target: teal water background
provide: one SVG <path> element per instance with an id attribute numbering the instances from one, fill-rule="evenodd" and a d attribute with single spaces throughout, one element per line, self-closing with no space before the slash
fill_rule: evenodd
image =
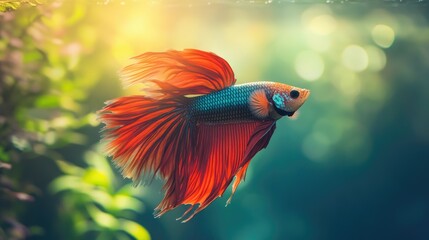
<path id="1" fill-rule="evenodd" d="M 276 239 L 283 240 L 406 239 L 429 240 L 429 5 L 424 1 L 295 1 L 184 1 L 177 3 L 166 1 L 122 1 L 66 2 L 54 6 L 51 13 L 42 16 L 41 26 L 32 27 L 25 31 L 33 37 L 40 31 L 38 42 L 16 47 L 6 37 L 0 46 L 4 60 L 11 47 L 20 49 L 26 57 L 23 61 L 42 63 L 41 68 L 29 74 L 42 74 L 49 84 L 42 85 L 48 96 L 14 115 L 25 131 L 38 132 L 41 140 L 26 148 L 19 135 L 8 136 L 13 148 L 27 150 L 17 151 L 18 161 L 10 178 L 32 184 L 38 191 L 28 190 L 34 198 L 32 202 L 18 206 L 7 202 L 16 218 L 28 226 L 36 226 L 28 239 L 117 239 L 114 234 L 123 227 L 115 219 L 127 218 L 144 227 L 153 239 L 190 239 L 253 240 Z M 162 198 L 161 181 L 156 179 L 150 186 L 139 186 L 123 194 L 135 197 L 141 203 L 113 201 L 114 191 L 110 184 L 117 186 L 132 185 L 129 181 L 122 179 L 116 169 L 111 170 L 98 142 L 100 127 L 94 114 L 106 100 L 129 94 L 139 94 L 138 88 L 122 89 L 117 71 L 128 63 L 128 58 L 147 51 L 160 50 L 194 48 L 213 52 L 226 59 L 234 69 L 238 83 L 266 80 L 286 83 L 311 90 L 311 96 L 301 109 L 297 119 L 281 119 L 267 149 L 260 152 L 251 162 L 245 182 L 240 185 L 229 207 L 224 207 L 231 189 L 185 225 L 175 220 L 187 208 L 181 207 L 155 220 L 151 211 Z M 1 17 L 15 17 L 4 24 L 14 26 L 12 33 L 27 25 L 30 17 L 38 14 L 39 7 L 21 7 Z M 47 52 L 47 59 L 27 55 L 34 47 Z M 74 187 L 65 198 L 58 189 L 72 182 Z M 66 173 L 76 177 L 65 179 L 52 188 L 52 182 Z M 73 194 L 88 183 L 97 186 L 85 193 Z M 92 171 L 76 175 L 73 165 Z M 119 212 L 128 207 L 136 203 L 135 211 Z M 118 204 L 111 208 L 104 204 L 110 200 Z M 57 159 L 72 164 L 56 166 Z M 46 121 L 46 129 L 36 125 Z M 96 201 L 88 205 L 88 196 Z M 96 159 L 92 164 L 82 159 Z M 109 215 L 100 214 L 92 206 Z M 123 239 L 131 238 L 129 234 L 123 234 Z M 105 189 L 99 193 L 92 189 Z M 134 229 L 130 223 L 126 229 Z"/>

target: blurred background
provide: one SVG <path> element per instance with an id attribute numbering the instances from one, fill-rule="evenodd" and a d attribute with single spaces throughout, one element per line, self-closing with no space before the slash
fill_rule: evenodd
<path id="1" fill-rule="evenodd" d="M 314 239 L 319 240 L 358 239 L 429 239 L 429 7 L 426 1 L 197 1 L 131 1 L 47 1 L 0 1 L 0 239 L 236 239 Z M 267 149 L 257 154 L 250 165 L 246 181 L 239 186 L 230 206 L 224 207 L 231 189 L 185 225 L 175 220 L 183 211 L 182 206 L 156 220 L 152 215 L 153 209 L 163 197 L 160 179 L 149 186 L 133 187 L 129 180 L 124 180 L 105 156 L 99 142 L 100 125 L 95 113 L 107 100 L 130 94 L 138 94 L 138 88 L 123 89 L 116 72 L 129 63 L 129 58 L 147 51 L 181 50 L 185 48 L 195 48 L 213 52 L 226 59 L 234 70 L 239 83 L 264 80 L 280 82 L 310 89 L 313 93 L 301 109 L 297 120 L 281 119 Z"/>

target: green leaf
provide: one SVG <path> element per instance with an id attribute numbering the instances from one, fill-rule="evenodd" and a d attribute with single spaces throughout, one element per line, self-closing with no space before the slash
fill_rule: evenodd
<path id="1" fill-rule="evenodd" d="M 104 155 L 97 151 L 87 151 L 84 156 L 85 161 L 91 166 L 96 169 L 102 172 L 105 174 L 109 183 L 112 183 L 113 177 L 114 179 L 114 174 L 110 165 L 108 161 Z"/>
<path id="2" fill-rule="evenodd" d="M 4 3 L 0 3 L 0 12 L 4 12 L 10 10 L 15 10 L 22 4 L 19 2 L 8 2 Z"/>
<path id="3" fill-rule="evenodd" d="M 87 208 L 89 214 L 96 224 L 104 228 L 115 230 L 119 228 L 119 222 L 115 217 L 108 213 L 104 212 L 99 209 L 94 205 L 88 205 Z"/>
<path id="4" fill-rule="evenodd" d="M 0 161 L 7 162 L 11 161 L 10 160 L 10 158 L 8 154 L 7 154 L 2 146 L 0 146 Z"/>
<path id="5" fill-rule="evenodd" d="M 108 188 L 110 184 L 110 180 L 106 173 L 98 169 L 92 168 L 85 171 L 85 172 L 82 180 L 87 183 L 92 185 L 104 187 L 102 188 Z"/>
<path id="6" fill-rule="evenodd" d="M 61 160 L 57 160 L 56 163 L 57 165 L 60 169 L 63 172 L 70 175 L 82 176 L 84 172 L 84 169 L 76 166 L 65 161 Z"/>
<path id="7" fill-rule="evenodd" d="M 104 191 L 106 190 L 100 189 L 92 189 L 92 190 L 88 192 L 88 194 L 93 202 L 98 204 L 107 209 L 110 204 L 111 206 L 113 199 L 113 197 L 108 193 Z"/>
<path id="8" fill-rule="evenodd" d="M 129 234 L 138 240 L 150 240 L 151 238 L 148 232 L 144 227 L 137 223 L 133 221 L 122 219 L 120 220 L 121 224 L 121 229 L 122 229 Z"/>
<path id="9" fill-rule="evenodd" d="M 45 67 L 43 70 L 44 75 L 50 79 L 51 80 L 55 81 L 59 81 L 63 80 L 66 73 L 64 68 L 62 67 Z"/>
<path id="10" fill-rule="evenodd" d="M 88 124 L 94 127 L 99 125 L 100 123 L 97 119 L 97 115 L 94 113 L 90 113 L 88 114 L 83 118 L 82 119 L 82 124 Z"/>
<path id="11" fill-rule="evenodd" d="M 42 59 L 42 55 L 41 54 L 39 51 L 29 51 L 24 53 L 24 57 L 23 59 L 24 63 L 27 63 L 41 60 Z"/>
<path id="12" fill-rule="evenodd" d="M 19 137 L 15 135 L 11 137 L 12 142 L 14 146 L 18 149 L 22 151 L 30 150 L 31 146 L 29 140 L 28 140 L 25 138 Z"/>
<path id="13" fill-rule="evenodd" d="M 85 186 L 82 182 L 80 177 L 65 175 L 66 176 L 61 176 L 55 179 L 49 186 L 49 188 L 51 192 L 56 193 L 63 191 L 71 190 L 72 191 L 86 194 L 87 191 L 88 193 L 88 186 Z"/>
<path id="14" fill-rule="evenodd" d="M 35 103 L 36 107 L 43 108 L 50 108 L 59 107 L 60 105 L 60 100 L 58 96 L 54 95 L 43 95 L 37 99 Z"/>
<path id="15" fill-rule="evenodd" d="M 129 196 L 124 194 L 117 194 L 113 196 L 112 207 L 116 210 L 123 210 L 127 209 L 132 210 L 136 212 L 140 212 L 143 207 L 143 206 L 142 202 L 138 199 Z"/>

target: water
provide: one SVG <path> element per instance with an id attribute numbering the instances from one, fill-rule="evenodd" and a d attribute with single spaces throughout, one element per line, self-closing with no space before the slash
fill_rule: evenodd
<path id="1" fill-rule="evenodd" d="M 174 220 L 185 208 L 169 212 L 160 219 L 152 218 L 152 210 L 162 197 L 158 180 L 152 186 L 138 186 L 145 209 L 137 212 L 133 219 L 147 229 L 153 239 L 356 239 L 429 239 L 429 191 L 427 185 L 429 181 L 429 94 L 429 6 L 425 0 L 367 1 L 352 0 L 336 1 L 293 0 L 275 1 L 107 1 L 68 1 L 55 5 L 43 19 L 43 24 L 30 27 L 27 31 L 42 38 L 37 46 L 54 54 L 47 54 L 51 65 L 43 68 L 43 74 L 52 80 L 49 86 L 52 91 L 65 93 L 59 101 L 59 108 L 66 109 L 63 121 L 57 121 L 60 128 L 75 116 L 84 116 L 101 108 L 105 100 L 121 96 L 139 93 L 139 87 L 122 90 L 116 71 L 129 62 L 128 58 L 147 51 L 193 48 L 214 52 L 228 61 L 234 70 L 238 83 L 266 80 L 286 83 L 311 90 L 311 96 L 301 109 L 297 120 L 284 119 L 280 121 L 267 149 L 260 152 L 251 162 L 245 182 L 240 185 L 230 206 L 224 207 L 229 191 L 185 225 Z M 59 145 L 58 150 L 66 161 L 83 166 L 82 155 L 93 145 L 97 145 L 99 126 L 86 125 L 80 129 L 76 122 L 77 133 L 87 139 L 81 143 L 76 135 L 64 137 L 69 145 Z M 44 211 L 40 208 L 21 214 L 27 223 L 40 226 L 45 233 L 30 239 L 61 239 L 61 228 L 54 224 L 60 214 L 55 209 L 41 219 L 37 219 Z M 51 165 L 40 163 L 26 177 L 47 193 L 35 203 L 46 207 L 51 203 L 59 204 L 59 199 L 50 195 L 46 189 L 49 182 L 58 175 L 58 171 L 43 171 Z M 36 11 L 34 7 L 17 9 L 17 22 L 23 22 Z M 61 130 L 49 130 L 51 138 L 61 138 Z M 46 181 L 38 181 L 40 172 L 46 172 Z M 121 178 L 116 175 L 115 184 L 124 184 Z M 94 239 L 90 232 L 81 238 Z M 68 139 L 77 137 L 78 146 Z"/>

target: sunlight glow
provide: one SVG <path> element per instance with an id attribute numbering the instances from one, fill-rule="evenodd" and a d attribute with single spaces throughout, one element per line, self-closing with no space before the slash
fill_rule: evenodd
<path id="1" fill-rule="evenodd" d="M 366 51 L 361 46 L 355 45 L 349 45 L 343 50 L 342 55 L 342 62 L 344 66 L 351 70 L 356 72 L 360 72 L 364 70 L 368 67 L 368 55 Z"/>
<path id="2" fill-rule="evenodd" d="M 314 50 L 318 51 L 319 52 L 323 52 L 328 51 L 331 47 L 332 44 L 330 43 L 332 42 L 330 38 L 326 36 L 319 36 L 317 37 L 310 37 L 306 38 L 308 46 Z"/>
<path id="3" fill-rule="evenodd" d="M 365 49 L 368 55 L 369 61 L 368 69 L 375 71 L 379 71 L 383 69 L 386 65 L 387 59 L 385 54 L 383 50 L 377 47 L 373 46 L 366 46 Z"/>
<path id="4" fill-rule="evenodd" d="M 322 75 L 324 71 L 324 62 L 322 58 L 317 53 L 310 51 L 304 51 L 299 54 L 295 60 L 295 70 L 300 77 L 308 81 L 314 81 L 320 78 Z"/>
<path id="5" fill-rule="evenodd" d="M 336 82 L 336 85 L 343 94 L 350 97 L 354 97 L 358 95 L 361 91 L 361 85 L 362 85 L 360 80 L 355 73 L 351 72 L 349 72 L 350 74 L 343 75 L 343 78 L 339 81 Z"/>
<path id="6" fill-rule="evenodd" d="M 314 33 L 320 35 L 327 35 L 332 33 L 336 28 L 336 20 L 330 15 L 325 14 L 327 15 L 321 15 L 313 18 L 310 22 L 308 26 L 309 30 Z"/>

